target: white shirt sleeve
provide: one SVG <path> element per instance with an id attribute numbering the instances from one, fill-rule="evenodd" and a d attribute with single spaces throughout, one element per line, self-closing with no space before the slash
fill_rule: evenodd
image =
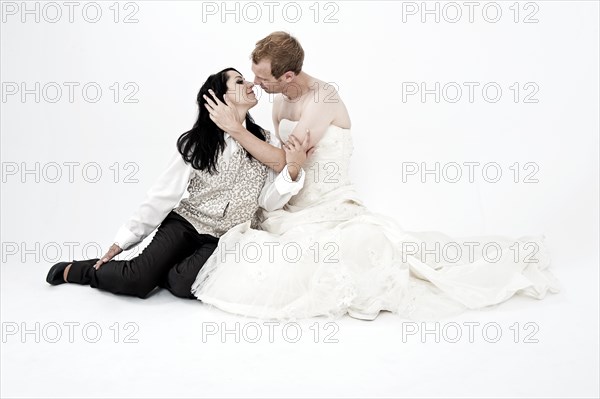
<path id="1" fill-rule="evenodd" d="M 303 188 L 305 177 L 305 172 L 301 168 L 296 181 L 292 181 L 291 177 L 289 174 L 287 164 L 277 176 L 272 168 L 268 167 L 268 175 L 259 197 L 258 202 L 259 206 L 263 208 L 267 211 L 273 211 L 281 208 L 288 203 L 292 196 L 297 194 Z M 281 149 L 281 143 L 272 133 L 269 143 Z"/>
<path id="2" fill-rule="evenodd" d="M 175 148 L 175 152 L 172 156 L 165 171 L 161 174 L 157 180 L 147 193 L 146 198 L 126 223 L 121 226 L 114 239 L 114 243 L 124 250 L 127 250 L 136 246 L 159 226 L 167 215 L 172 211 L 184 195 L 192 174 L 192 166 L 184 161 L 180 153 Z"/>

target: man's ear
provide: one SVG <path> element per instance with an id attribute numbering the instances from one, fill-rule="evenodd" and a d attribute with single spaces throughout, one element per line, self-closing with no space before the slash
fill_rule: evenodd
<path id="1" fill-rule="evenodd" d="M 291 71 L 288 71 L 284 73 L 284 79 L 287 83 L 292 82 L 296 75 L 295 73 Z"/>

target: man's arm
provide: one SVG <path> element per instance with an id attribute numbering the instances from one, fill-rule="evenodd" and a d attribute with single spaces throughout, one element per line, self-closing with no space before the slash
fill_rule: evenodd
<path id="1" fill-rule="evenodd" d="M 291 134 L 296 137 L 299 141 L 303 141 L 306 135 L 308 129 L 310 132 L 310 140 L 308 143 L 308 148 L 313 148 L 322 138 L 333 121 L 338 104 L 334 102 L 330 103 L 311 99 L 303 110 L 301 117 Z M 323 97 L 323 92 L 318 95 Z"/>

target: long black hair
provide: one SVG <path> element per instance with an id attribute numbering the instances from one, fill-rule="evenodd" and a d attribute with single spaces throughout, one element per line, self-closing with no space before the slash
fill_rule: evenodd
<path id="1" fill-rule="evenodd" d="M 191 164 L 193 168 L 200 170 L 206 170 L 211 174 L 216 173 L 216 169 L 218 156 L 225 148 L 224 131 L 217 126 L 210 118 L 209 113 L 205 106 L 206 102 L 203 96 L 211 97 L 208 90 L 212 89 L 216 96 L 220 101 L 225 102 L 223 96 L 228 90 L 227 83 L 228 79 L 227 72 L 231 71 L 240 72 L 233 68 L 227 68 L 215 74 L 210 75 L 199 91 L 197 96 L 197 100 L 199 111 L 197 120 L 191 129 L 180 136 L 177 141 L 177 147 L 179 152 L 185 161 Z M 265 133 L 263 129 L 255 123 L 248 112 L 245 121 L 247 130 L 265 142 Z M 252 156 L 246 151 L 248 158 Z"/>

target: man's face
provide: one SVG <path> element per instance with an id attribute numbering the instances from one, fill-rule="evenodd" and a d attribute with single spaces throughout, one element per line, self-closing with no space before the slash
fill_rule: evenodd
<path id="1" fill-rule="evenodd" d="M 252 63 L 252 70 L 255 75 L 254 84 L 259 85 L 266 92 L 270 94 L 273 93 L 281 93 L 284 87 L 284 83 L 281 79 L 276 79 L 271 73 L 271 64 L 270 60 L 263 59 L 256 64 Z"/>

